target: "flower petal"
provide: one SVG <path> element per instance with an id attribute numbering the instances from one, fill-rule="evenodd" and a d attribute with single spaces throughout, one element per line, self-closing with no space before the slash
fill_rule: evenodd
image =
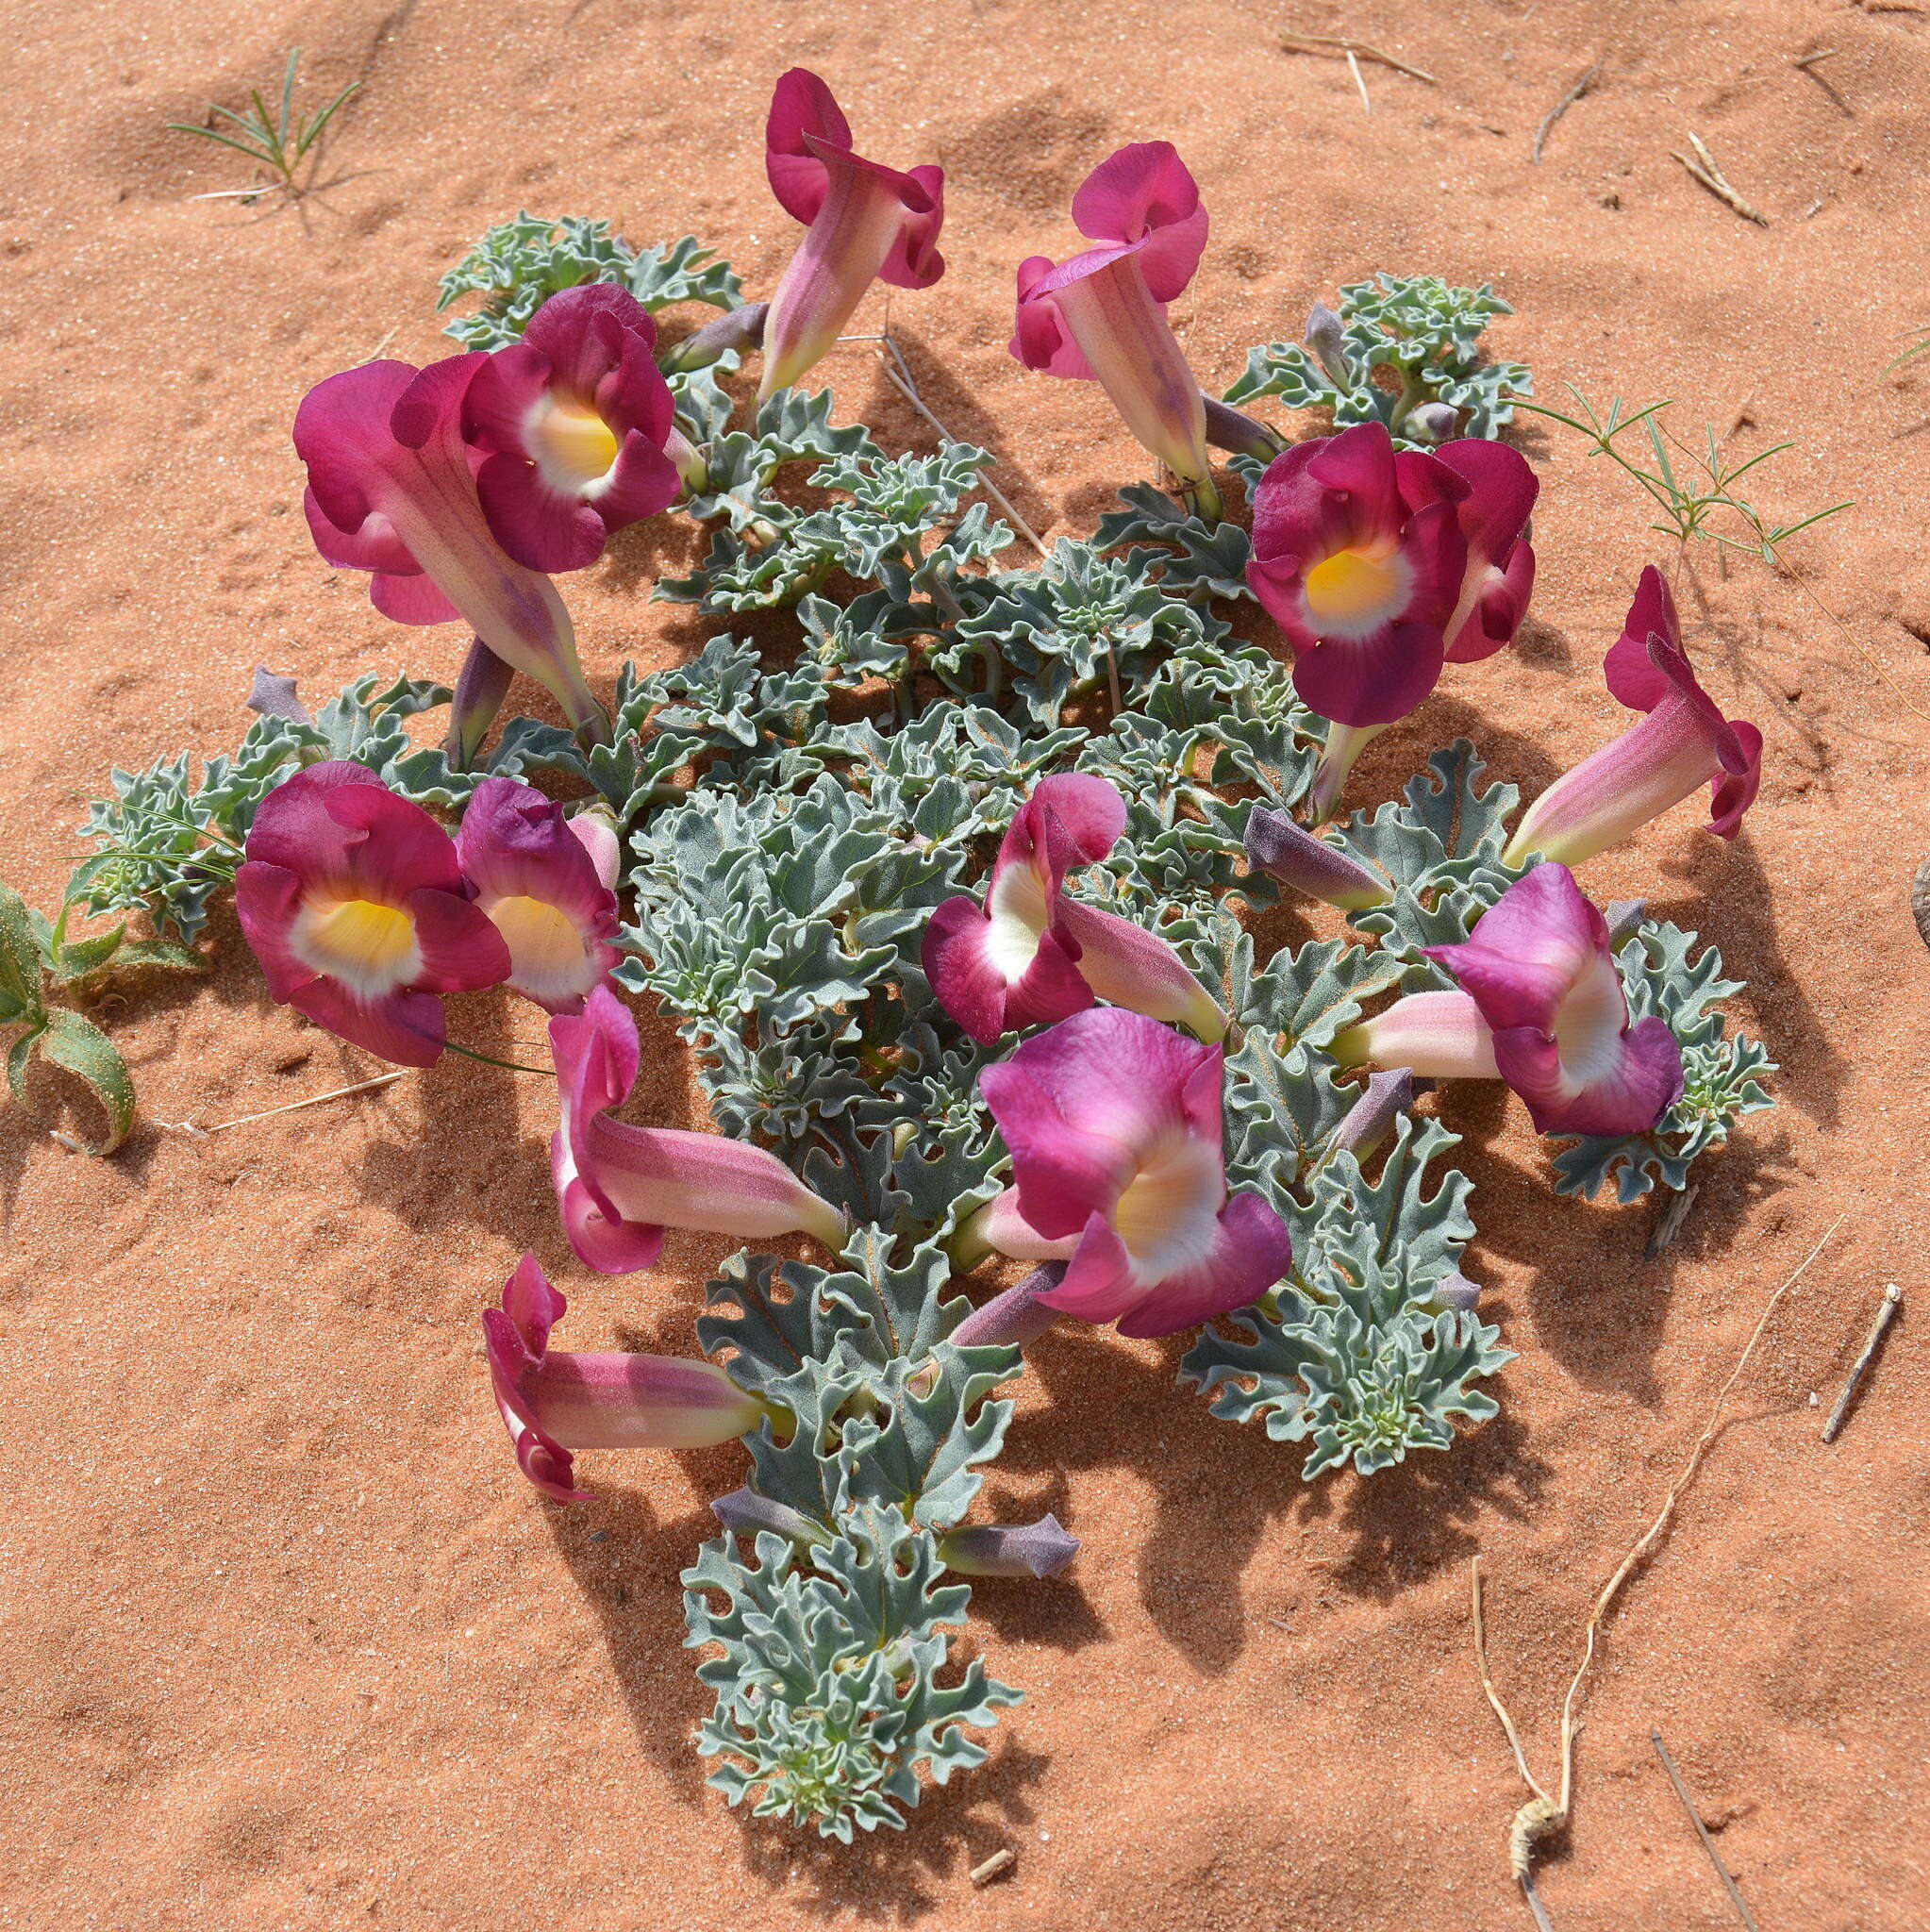
<path id="1" fill-rule="evenodd" d="M 1534 1028 L 1496 1030 L 1495 1059 L 1505 1080 L 1524 1100 L 1538 1132 L 1553 1135 L 1618 1135 L 1642 1133 L 1654 1128 L 1684 1091 L 1680 1046 L 1664 1020 L 1651 1015 L 1630 1027 L 1617 1040 L 1611 1064 L 1597 1067 L 1585 1082 L 1564 1066 L 1564 1053 L 1558 1042 Z"/>
<path id="2" fill-rule="evenodd" d="M 1607 946 L 1606 925 L 1599 910 L 1584 896 L 1568 867 L 1552 862 L 1535 866 L 1477 920 L 1466 943 L 1423 949 L 1428 957 L 1448 967 L 1497 1034 L 1506 1028 L 1532 1027 L 1552 1033 L 1563 1000 Z"/>
<path id="3" fill-rule="evenodd" d="M 1171 142 L 1157 142 L 1127 145 L 1098 164 L 1074 193 L 1071 208 L 1075 227 L 1091 240 L 1124 243 L 1152 239 L 1141 258 L 1141 269 L 1154 300 L 1165 303 L 1176 299 L 1192 278 L 1207 238 L 1208 223 L 1195 180 Z"/>
<path id="4" fill-rule="evenodd" d="M 1604 674 L 1611 693 L 1629 708 L 1650 712 L 1671 693 L 1672 682 L 1663 667 L 1651 655 L 1650 639 L 1656 638 L 1679 655 L 1681 632 L 1676 608 L 1668 584 L 1653 564 L 1644 568 L 1622 633 L 1605 659 Z"/>
<path id="5" fill-rule="evenodd" d="M 847 149 L 852 145 L 852 130 L 825 82 L 808 70 L 793 67 L 775 83 L 766 128 L 766 175 L 775 198 L 792 218 L 807 227 L 814 222 L 827 192 L 824 164 L 815 157 L 803 140 L 807 132 Z"/>

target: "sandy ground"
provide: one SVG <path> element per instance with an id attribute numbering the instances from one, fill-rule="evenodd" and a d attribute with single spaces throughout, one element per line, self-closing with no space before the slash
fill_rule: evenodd
<path id="1" fill-rule="evenodd" d="M 767 291 L 794 240 L 762 184 L 760 120 L 774 75 L 803 60 L 833 81 L 869 153 L 948 168 L 950 278 L 894 313 L 930 397 L 955 431 L 996 448 L 1006 487 L 1039 525 L 1080 532 L 1145 462 L 1091 388 L 1029 376 L 1005 355 L 1014 261 L 1069 247 L 1068 192 L 1115 144 L 1170 137 L 1198 173 L 1215 224 L 1187 340 L 1209 383 L 1337 283 L 1382 267 L 1496 282 L 1520 311 L 1493 339 L 1539 373 L 1713 420 L 1737 451 L 1799 439 L 1760 478 L 1773 513 L 1859 504 L 1797 545 L 1805 586 L 1697 550 L 1681 582 L 1710 687 L 1770 740 L 1764 793 L 1733 849 L 1682 813 L 1588 869 L 1596 897 L 1641 893 L 1722 943 L 1784 1073 L 1661 1264 L 1641 1263 L 1652 1216 L 1555 1200 L 1517 1108 L 1456 1093 L 1482 1233 L 1470 1259 L 1521 1358 L 1501 1379 L 1504 1413 L 1448 1456 L 1303 1487 L 1289 1455 L 1172 1386 L 1176 1349 L 1081 1331 L 1043 1341 L 989 1496 L 1003 1515 L 1053 1507 L 1087 1543 L 1066 1581 L 981 1587 L 970 1643 L 1031 1696 L 999 1729 L 992 1764 L 924 1805 L 907 1832 L 846 1851 L 738 1820 L 703 1786 L 676 1579 L 739 1454 L 591 1459 L 597 1502 L 559 1513 L 517 1478 L 489 1402 L 474 1315 L 530 1242 L 574 1300 L 569 1341 L 681 1349 L 718 1242 L 674 1236 L 659 1274 L 593 1282 L 568 1258 L 549 1203 L 544 1093 L 455 1060 L 373 1096 L 195 1141 L 157 1124 L 229 1119 L 375 1070 L 268 1003 L 227 917 L 210 982 L 146 992 L 104 1015 L 138 1070 L 146 1124 L 109 1163 L 62 1152 L 58 1091 L 0 1114 L 5 1526 L 0 1925 L 43 1928 L 712 1928 L 733 1924 L 1456 1931 L 1527 1924 L 1501 1854 L 1520 1787 L 1471 1666 L 1467 1557 L 1486 1557 L 1496 1670 L 1542 1769 L 1588 1601 L 1655 1507 L 1768 1294 L 1840 1212 L 1845 1224 L 1779 1316 L 1668 1546 L 1622 1604 L 1589 1707 L 1572 1844 L 1543 1876 L 1560 1932 L 1735 1924 L 1648 1744 L 1661 1726 L 1764 1927 L 1895 1932 L 1925 1923 L 1925 1323 L 1913 1299 L 1855 1422 L 1831 1449 L 1817 1429 L 1885 1280 L 1922 1297 L 1926 959 L 1904 908 L 1925 832 L 1930 375 L 1880 375 L 1897 330 L 1930 318 L 1922 274 L 1930 19 L 1825 3 L 1311 5 L 1297 25 L 1356 33 L 1439 77 L 1432 87 L 1370 64 L 1371 116 L 1341 62 L 1277 53 L 1263 5 L 556 3 L 8 4 L 12 109 L 0 132 L 0 812 L 7 877 L 50 904 L 84 799 L 113 763 L 229 744 L 258 659 L 326 691 L 365 670 L 453 673 L 459 637 L 390 627 L 308 546 L 287 425 L 309 383 L 374 352 L 435 356 L 434 276 L 517 206 L 616 216 L 640 242 L 698 231 Z M 1631 483 L 1545 427 L 1522 439 L 1544 471 L 1536 617 L 1519 650 L 1466 671 L 1364 764 L 1362 797 L 1391 792 L 1430 742 L 1471 729 L 1505 774 L 1535 786 L 1622 725 L 1597 671 L 1642 561 L 1670 559 Z M 270 78 L 297 40 L 315 89 L 364 79 L 300 208 L 191 199 L 237 171 L 161 125 Z M 635 594 L 643 548 L 567 584 L 593 676 L 690 652 L 701 625 Z M 896 447 L 927 437 L 856 350 L 828 372 Z M 1740 221 L 1668 158 L 1694 127 L 1772 224 Z M 533 1015 L 477 996 L 458 1023 L 480 1044 L 536 1037 Z M 1527 165 L 1537 122 L 1599 52 L 1605 75 Z M 980 1892 L 966 1871 L 1001 1846 L 1017 1861 Z"/>

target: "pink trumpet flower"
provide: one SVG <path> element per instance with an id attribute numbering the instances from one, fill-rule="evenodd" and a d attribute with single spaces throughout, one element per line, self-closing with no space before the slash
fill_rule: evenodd
<path id="1" fill-rule="evenodd" d="M 793 1232 L 807 1232 L 835 1252 L 843 1245 L 847 1227 L 840 1210 L 804 1186 L 775 1156 L 752 1144 L 713 1134 L 629 1124 L 608 1115 L 634 1086 L 641 1058 L 635 1020 L 606 986 L 590 992 L 581 1016 L 553 1018 L 549 1030 L 559 1087 L 560 1126 L 552 1142 L 553 1177 L 565 1230 L 579 1259 L 600 1274 L 626 1274 L 655 1264 L 669 1227 L 700 1229 L 757 1241 Z"/>
<path id="2" fill-rule="evenodd" d="M 1029 258 L 1019 266 L 1016 331 L 1009 349 L 1027 368 L 1059 376 L 1098 380 L 1138 441 L 1175 476 L 1203 517 L 1218 519 L 1222 506 L 1209 469 L 1206 401 L 1167 319 L 1167 307 L 1190 283 L 1206 240 L 1209 222 L 1195 181 L 1171 142 L 1156 142 L 1124 146 L 1094 169 L 1073 197 L 1072 217 L 1080 233 L 1098 244 L 1057 265 L 1045 257 Z"/>
<path id="3" fill-rule="evenodd" d="M 373 573 L 370 600 L 386 615 L 407 625 L 466 621 L 489 651 L 553 693 L 572 726 L 587 740 L 607 738 L 608 718 L 583 677 L 571 620 L 551 580 L 507 556 L 492 533 L 478 494 L 471 449 L 462 437 L 463 404 L 470 385 L 490 356 L 475 351 L 418 369 L 397 360 L 374 361 L 327 378 L 308 392 L 296 414 L 292 440 L 309 473 L 306 510 L 317 549 L 331 565 Z"/>
<path id="4" fill-rule="evenodd" d="M 1622 704 L 1647 714 L 1641 722 L 1559 778 L 1530 806 L 1505 855 L 1506 863 L 1521 864 L 1537 854 L 1568 864 L 1582 863 L 1708 784 L 1713 788 L 1709 831 L 1732 841 L 1759 786 L 1763 741 L 1760 730 L 1748 721 L 1727 720 L 1700 684 L 1682 647 L 1678 616 L 1666 582 L 1653 566 L 1644 570 L 1622 635 L 1606 655 L 1604 670 L 1609 690 Z"/>
<path id="5" fill-rule="evenodd" d="M 606 820 L 590 814 L 572 818 L 541 792 L 507 777 L 491 777 L 477 787 L 464 813 L 458 840 L 458 856 L 481 908 L 502 936 L 509 954 L 508 986 L 554 1014 L 579 1014 L 589 993 L 602 983 L 620 956 L 612 942 L 620 929 L 614 886 L 619 854 L 615 831 Z"/>
<path id="6" fill-rule="evenodd" d="M 1115 1323 L 1126 1336 L 1162 1336 L 1254 1302 L 1283 1276 L 1292 1261 L 1289 1233 L 1277 1213 L 1255 1193 L 1228 1193 L 1222 1148 L 1223 1049 L 1192 1041 L 1146 1016 L 1116 1008 L 1079 1012 L 1029 1041 L 981 1075 L 981 1090 L 1011 1154 L 1016 1183 L 975 1215 L 959 1237 L 962 1249 L 992 1249 L 1023 1260 L 1067 1260 L 1063 1280 L 1036 1296 L 1041 1304 L 1084 1321 Z"/>
<path id="7" fill-rule="evenodd" d="M 1443 1077 L 1502 1077 L 1525 1101 L 1538 1132 L 1556 1135 L 1622 1135 L 1654 1128 L 1684 1091 L 1680 1046 L 1664 1020 L 1654 1015 L 1632 1023 L 1603 914 L 1583 896 L 1567 866 L 1546 863 L 1536 866 L 1478 920 L 1466 942 L 1425 950 L 1456 976 L 1463 991 L 1412 994 L 1335 1041 L 1335 1056 L 1349 1063 L 1366 1059 Z"/>
<path id="8" fill-rule="evenodd" d="M 462 400 L 461 425 L 468 441 L 487 454 L 475 476 L 480 504 L 495 540 L 514 560 L 535 572 L 570 571 L 593 564 L 616 531 L 668 508 L 684 487 L 679 468 L 667 448 L 683 442 L 674 428 L 674 400 L 655 358 L 656 326 L 649 313 L 628 291 L 608 283 L 590 283 L 560 291 L 542 303 L 519 342 L 498 349 L 479 366 Z"/>
<path id="9" fill-rule="evenodd" d="M 1295 648 L 1294 686 L 1304 702 L 1332 723 L 1312 796 L 1318 817 L 1330 815 L 1353 764 L 1369 741 L 1431 694 L 1445 664 L 1484 658 L 1511 641 L 1525 611 L 1534 578 L 1535 558 L 1523 534 L 1539 485 L 1521 454 L 1489 439 L 1463 439 L 1431 452 L 1395 451 L 1388 429 L 1376 421 L 1291 447 L 1271 464 L 1255 493 L 1254 556 L 1246 573 L 1250 586 Z"/>
<path id="10" fill-rule="evenodd" d="M 898 173 L 856 154 L 850 126 L 824 81 L 806 69 L 788 71 L 776 83 L 767 125 L 767 178 L 779 204 L 808 229 L 770 303 L 763 327 L 764 364 L 759 399 L 797 382 L 834 344 L 874 278 L 906 289 L 926 289 L 941 278 L 945 263 L 936 245 L 943 220 L 943 170 L 931 164 Z"/>
<path id="11" fill-rule="evenodd" d="M 704 1360 L 634 1353 L 551 1351 L 548 1337 L 568 1306 L 531 1254 L 525 1254 L 504 1289 L 501 1307 L 484 1310 L 482 1320 L 494 1394 L 523 1473 L 540 1490 L 561 1503 L 584 1499 L 588 1492 L 574 1487 L 574 1452 L 603 1449 L 686 1449 L 716 1445 L 742 1436 L 772 1412 L 765 1404 L 734 1384 L 723 1370 Z"/>
<path id="12" fill-rule="evenodd" d="M 467 895 L 453 841 L 429 814 L 391 791 L 365 765 L 337 759 L 300 770 L 267 795 L 255 816 L 237 877 L 237 911 L 244 935 L 263 968 L 272 994 L 343 1038 L 401 1065 L 428 1066 L 441 1057 L 447 1038 L 440 993 L 496 985 L 511 971 L 509 948 L 485 913 Z"/>
<path id="13" fill-rule="evenodd" d="M 1007 1032 L 1065 1018 L 1102 1000 L 1188 1027 L 1202 1039 L 1219 1040 L 1226 1033 L 1226 1018 L 1167 941 L 1126 919 L 1067 898 L 1060 888 L 1069 869 L 1106 858 L 1125 827 L 1124 799 L 1107 780 L 1069 773 L 1041 779 L 1015 817 L 1001 845 L 984 904 L 961 894 L 944 902 L 932 913 L 923 943 L 923 966 L 941 1005 L 976 1039 L 989 1044 Z"/>

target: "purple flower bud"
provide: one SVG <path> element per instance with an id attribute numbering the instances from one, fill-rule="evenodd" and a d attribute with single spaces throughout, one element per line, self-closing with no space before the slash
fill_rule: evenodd
<path id="1" fill-rule="evenodd" d="M 740 306 L 698 328 L 661 357 L 659 366 L 667 375 L 691 372 L 714 364 L 725 352 L 760 348 L 770 304 L 758 302 Z"/>
<path id="2" fill-rule="evenodd" d="M 1327 375 L 1342 390 L 1353 389 L 1355 376 L 1345 346 L 1343 331 L 1339 317 L 1323 303 L 1317 301 L 1309 314 L 1306 331 L 1306 341 Z"/>
<path id="3" fill-rule="evenodd" d="M 453 769 L 468 771 L 507 696 L 513 675 L 512 667 L 493 653 L 479 638 L 474 639 L 458 676 L 451 708 L 450 728 L 445 749 Z"/>
<path id="4" fill-rule="evenodd" d="M 1049 1261 L 1037 1268 L 1020 1283 L 972 1312 L 949 1337 L 956 1346 L 1004 1346 L 1022 1347 L 1054 1324 L 1059 1312 L 1040 1300 L 1040 1295 L 1059 1286 L 1067 1271 L 1066 1262 Z"/>
<path id="5" fill-rule="evenodd" d="M 1344 909 L 1359 910 L 1386 904 L 1392 897 L 1385 883 L 1333 844 L 1315 837 L 1295 824 L 1288 812 L 1256 805 L 1251 809 L 1245 830 L 1245 845 L 1250 865 L 1293 889 Z"/>
<path id="6" fill-rule="evenodd" d="M 1617 952 L 1633 937 L 1647 915 L 1646 899 L 1638 898 L 1609 902 L 1604 912 L 1608 933 L 1608 942 L 1611 952 Z"/>
<path id="7" fill-rule="evenodd" d="M 1458 1272 L 1454 1272 L 1435 1284 L 1434 1296 L 1447 1310 L 1458 1312 L 1472 1312 L 1477 1307 L 1481 1291 L 1479 1286 Z"/>
<path id="8" fill-rule="evenodd" d="M 275 674 L 258 664 L 246 704 L 247 708 L 260 715 L 280 717 L 301 724 L 312 724 L 312 716 L 297 695 L 297 681 L 294 676 Z"/>
<path id="9" fill-rule="evenodd" d="M 1206 423 L 1206 438 L 1208 445 L 1270 463 L 1288 445 L 1273 431 L 1251 416 L 1207 393 L 1204 396 Z"/>
<path id="10" fill-rule="evenodd" d="M 1414 1078 L 1406 1068 L 1371 1074 L 1362 1095 L 1337 1127 L 1333 1142 L 1334 1150 L 1350 1153 L 1358 1160 L 1365 1160 L 1392 1133 L 1397 1117 L 1412 1108 L 1414 1097 Z"/>
<path id="11" fill-rule="evenodd" d="M 968 1575 L 1049 1577 L 1063 1570 L 1077 1553 L 1080 1541 L 1067 1533 L 1050 1512 L 1032 1524 L 963 1527 L 953 1531 L 940 1543 L 940 1555 L 950 1568 Z"/>
<path id="12" fill-rule="evenodd" d="M 804 1546 L 827 1541 L 826 1531 L 801 1512 L 772 1499 L 757 1494 L 746 1486 L 712 1501 L 712 1510 L 726 1531 L 753 1538 L 759 1532 L 773 1532 Z"/>
<path id="13" fill-rule="evenodd" d="M 1459 430 L 1459 411 L 1451 405 L 1438 401 L 1420 405 L 1409 413 L 1402 426 L 1403 432 L 1414 441 L 1431 444 L 1444 442 L 1454 438 Z"/>

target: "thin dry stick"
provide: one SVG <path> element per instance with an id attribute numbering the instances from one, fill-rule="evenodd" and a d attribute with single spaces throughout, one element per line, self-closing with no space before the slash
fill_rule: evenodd
<path id="1" fill-rule="evenodd" d="M 1682 1805 L 1694 1828 L 1710 1861 L 1722 1883 L 1749 1932 L 1759 1932 L 1759 1928 L 1735 1879 L 1721 1857 L 1657 1727 L 1651 1727 L 1652 1742 Z"/>
<path id="2" fill-rule="evenodd" d="M 1698 182 L 1739 215 L 1759 225 L 1770 226 L 1768 219 L 1742 196 L 1726 178 L 1709 149 L 1697 134 L 1691 131 L 1688 137 L 1695 158 L 1675 150 L 1669 151 Z"/>
<path id="3" fill-rule="evenodd" d="M 1485 1656 L 1485 1636 L 1479 1616 L 1479 1558 L 1472 1559 L 1477 1663 L 1490 1701 L 1516 1753 L 1518 1766 L 1535 1797 L 1517 1811 L 1510 1833 L 1510 1865 L 1541 1925 L 1547 1919 L 1533 1888 L 1533 1857 L 1539 1841 L 1565 1825 L 1572 1808 L 1574 1742 L 1580 1727 L 1575 1707 L 1594 1660 L 1598 1637 L 1608 1612 L 1627 1579 L 1656 1545 L 1670 1524 L 1679 1500 L 1693 1480 L 1720 1430 L 1725 1400 L 1748 1365 L 1773 1313 L 1846 1220 L 1847 1212 L 1838 1216 L 1800 1264 L 1769 1299 L 1749 1340 L 1712 1405 L 1709 1421 L 1650 1527 L 1627 1554 L 1599 1595 L 1585 1628 L 1584 1655 L 1562 1705 L 1559 1796 L 1551 1802 L 1543 1787 L 1527 1773 L 1514 1727 L 1491 1685 Z"/>
<path id="4" fill-rule="evenodd" d="M 1482 1685 L 1509 1742 L 1522 1778 L 1539 1799 L 1547 1802 L 1547 1794 L 1530 1770 L 1522 1745 L 1510 1717 L 1493 1685 L 1487 1658 L 1485 1625 L 1483 1610 L 1483 1578 L 1480 1557 L 1476 1555 L 1471 1558 L 1472 1608 L 1474 1646 Z"/>
<path id="5" fill-rule="evenodd" d="M 1902 1295 L 1899 1286 L 1893 1283 L 1887 1287 L 1884 1299 L 1861 1351 L 1850 1373 L 1844 1387 L 1822 1432 L 1822 1441 L 1829 1443 L 1835 1441 L 1863 1378 L 1876 1357 L 1888 1329 L 1900 1312 Z"/>
<path id="6" fill-rule="evenodd" d="M 228 1129 L 338 1099 L 356 1095 L 384 1087 L 404 1076 L 407 1069 L 398 1069 L 368 1080 L 231 1120 L 208 1128 L 201 1128 L 189 1122 L 173 1123 L 161 1122 L 160 1125 L 186 1133 L 194 1138 L 205 1138 Z"/>
<path id="7" fill-rule="evenodd" d="M 1853 632 L 1845 621 L 1822 603 L 1806 582 L 1793 571 L 1785 569 L 1781 571 L 1853 646 L 1905 709 L 1925 722 L 1930 722 L 1930 712 L 1911 701 L 1861 638 Z"/>
<path id="8" fill-rule="evenodd" d="M 1355 51 L 1350 47 L 1346 53 L 1346 60 L 1363 105 L 1364 111 L 1372 113 L 1372 101 Z"/>
<path id="9" fill-rule="evenodd" d="M 1324 36 L 1289 29 L 1280 29 L 1278 37 L 1288 52 L 1303 52 L 1314 48 L 1333 49 L 1351 58 L 1365 58 L 1429 85 L 1439 85 L 1434 75 L 1406 63 L 1368 43 L 1348 38 Z M 1308 43 L 1301 48 L 1290 44 L 1295 42 Z"/>
<path id="10" fill-rule="evenodd" d="M 974 1886 L 983 1886 L 1013 1863 L 1016 1855 L 1007 1846 L 995 1852 L 969 1873 L 970 1882 Z"/>
<path id="11" fill-rule="evenodd" d="M 1540 163 L 1546 139 L 1554 126 L 1571 107 L 1584 96 L 1601 71 L 1604 63 L 1599 58 L 1567 92 L 1543 119 L 1538 129 L 1531 151 L 1531 165 Z"/>
<path id="12" fill-rule="evenodd" d="M 883 374 L 912 406 L 915 411 L 947 441 L 957 441 L 923 401 L 912 375 L 889 329 L 876 337 L 852 336 L 840 339 L 848 341 L 872 341 L 880 345 L 875 351 Z M 1041 558 L 1049 558 L 1052 552 L 999 488 L 981 474 L 976 484 L 997 505 Z M 895 371 L 884 357 L 887 348 L 897 366 Z"/>

